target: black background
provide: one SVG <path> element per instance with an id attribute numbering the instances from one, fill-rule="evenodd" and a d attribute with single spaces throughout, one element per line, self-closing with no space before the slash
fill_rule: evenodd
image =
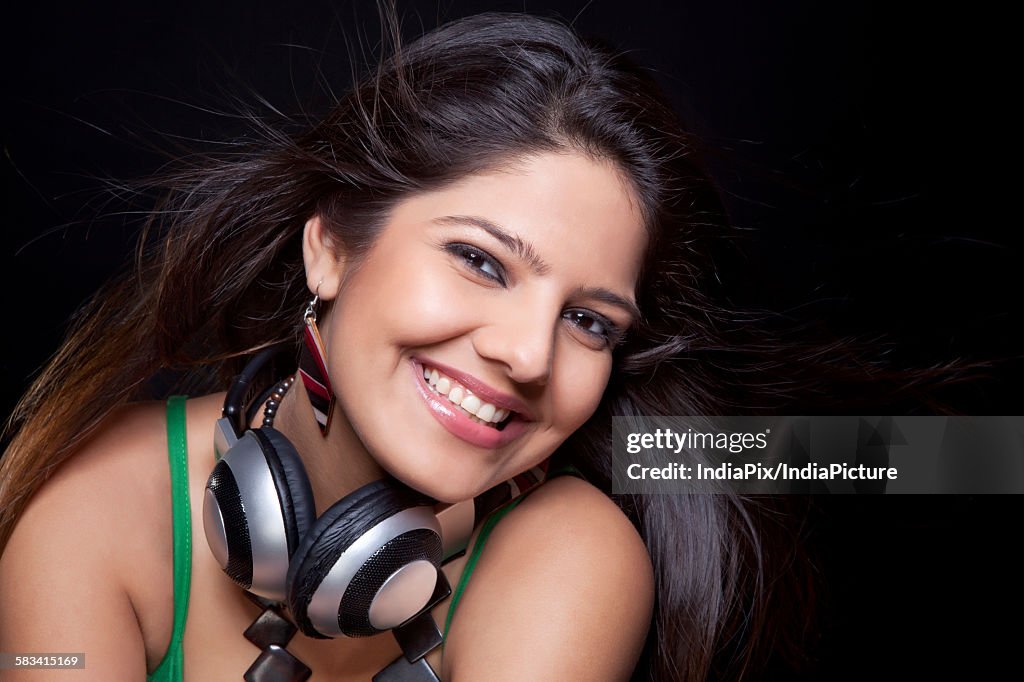
<path id="1" fill-rule="evenodd" d="M 728 194 L 733 221 L 750 235 L 738 250 L 722 254 L 722 285 L 736 304 L 786 311 L 794 320 L 822 320 L 835 335 L 883 336 L 895 345 L 894 359 L 925 365 L 949 359 L 985 360 L 1012 356 L 1024 348 L 1019 322 L 1020 237 L 1016 210 L 1019 119 L 1009 105 L 1019 84 L 1008 21 L 995 6 L 973 5 L 948 14 L 929 4 L 775 2 L 612 3 L 596 2 L 400 2 L 410 37 L 445 20 L 487 9 L 532 11 L 575 20 L 578 30 L 606 38 L 655 71 L 689 125 L 721 153 L 712 170 Z M 349 80 L 350 53 L 370 60 L 379 36 L 375 7 L 365 2 L 35 3 L 6 17 L 2 118 L 6 329 L 2 365 L 4 414 L 57 345 L 71 311 L 130 258 L 139 218 L 134 208 L 102 192 L 102 179 L 131 180 L 155 172 L 166 159 L 153 146 L 204 146 L 242 132 L 231 98 L 255 103 L 258 95 L 285 112 L 323 111 L 326 84 L 340 92 Z M 853 679 L 958 672 L 975 678 L 1011 659 L 1021 601 L 1014 547 L 1019 546 L 1021 502 L 1012 497 L 818 498 L 811 542 L 827 593 L 810 679 Z M 956 395 L 956 409 L 973 414 L 1021 414 L 1020 363 L 999 364 L 988 379 Z"/>

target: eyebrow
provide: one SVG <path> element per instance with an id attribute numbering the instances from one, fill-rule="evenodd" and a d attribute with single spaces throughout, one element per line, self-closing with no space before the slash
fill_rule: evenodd
<path id="1" fill-rule="evenodd" d="M 478 216 L 455 215 L 436 218 L 431 222 L 441 225 L 471 225 L 484 230 L 511 251 L 529 264 L 538 275 L 546 275 L 550 270 L 550 266 L 539 257 L 532 245 L 517 235 L 511 233 L 492 221 Z M 630 314 L 634 322 L 641 318 L 641 311 L 634 302 L 604 287 L 578 287 L 575 292 L 578 297 L 595 299 L 625 309 Z"/>
<path id="2" fill-rule="evenodd" d="M 576 290 L 576 295 L 582 298 L 588 298 L 601 301 L 611 305 L 625 309 L 631 316 L 631 322 L 636 322 L 640 320 L 641 316 L 641 312 L 638 306 L 630 300 L 623 297 L 608 289 L 601 287 L 581 287 Z"/>
<path id="3" fill-rule="evenodd" d="M 512 234 L 500 226 L 482 217 L 458 215 L 435 218 L 432 222 L 443 225 L 472 225 L 480 228 L 487 232 L 520 258 L 528 263 L 533 270 L 539 275 L 546 275 L 550 270 L 550 266 L 539 257 L 532 245 L 525 241 L 517 235 Z"/>

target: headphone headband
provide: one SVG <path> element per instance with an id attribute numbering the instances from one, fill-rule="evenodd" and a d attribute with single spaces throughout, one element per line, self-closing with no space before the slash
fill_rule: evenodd
<path id="1" fill-rule="evenodd" d="M 236 376 L 227 392 L 222 410 L 222 417 L 228 419 L 236 437 L 241 437 L 251 420 L 255 410 L 263 401 L 259 399 L 273 389 L 273 385 L 257 394 L 256 399 L 247 403 L 246 398 L 250 392 L 253 382 L 270 360 L 291 347 L 286 341 L 261 349 L 246 365 L 241 373 Z"/>

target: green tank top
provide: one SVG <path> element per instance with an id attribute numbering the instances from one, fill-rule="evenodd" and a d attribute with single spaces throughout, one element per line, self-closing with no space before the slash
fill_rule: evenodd
<path id="1" fill-rule="evenodd" d="M 188 486 L 188 466 L 185 411 L 187 396 L 174 396 L 167 401 L 167 432 L 171 482 L 173 525 L 174 624 L 170 644 L 160 664 L 147 678 L 147 682 L 181 682 L 183 678 L 183 636 L 188 610 L 191 575 L 191 509 Z M 496 524 L 527 496 L 522 494 L 488 516 L 481 528 L 452 596 L 445 623 L 442 647 L 453 615 L 487 539 Z M 548 478 L 564 474 L 581 475 L 570 465 L 548 473 Z"/>
<path id="2" fill-rule="evenodd" d="M 174 623 L 170 644 L 162 660 L 153 673 L 147 676 L 148 682 L 180 682 L 183 677 L 183 654 L 182 643 L 189 602 L 191 573 L 191 509 L 188 486 L 188 467 L 185 414 L 186 396 L 174 396 L 167 401 L 167 431 L 171 481 L 173 528 L 173 563 Z"/>

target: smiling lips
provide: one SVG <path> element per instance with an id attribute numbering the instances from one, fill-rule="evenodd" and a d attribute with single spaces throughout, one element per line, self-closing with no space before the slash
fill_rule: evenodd
<path id="1" fill-rule="evenodd" d="M 526 411 L 526 405 L 514 398 L 494 391 L 471 376 L 448 367 L 414 359 L 410 363 L 414 376 L 415 384 L 433 417 L 453 435 L 466 442 L 479 447 L 490 449 L 501 447 L 519 437 L 533 418 Z"/>

